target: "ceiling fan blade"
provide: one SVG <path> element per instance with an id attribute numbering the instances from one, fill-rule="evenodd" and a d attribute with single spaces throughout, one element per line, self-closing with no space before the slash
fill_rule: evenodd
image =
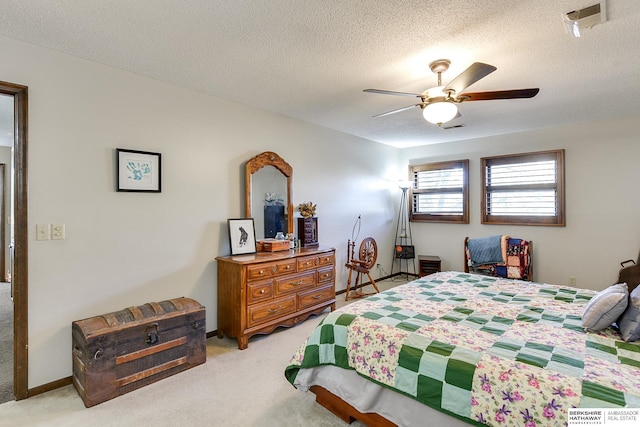
<path id="1" fill-rule="evenodd" d="M 414 107 L 418 107 L 422 106 L 422 103 L 412 105 L 393 110 L 373 116 L 373 118 L 376 118 L 388 115 L 393 114 L 410 109 Z"/>
<path id="2" fill-rule="evenodd" d="M 375 89 L 365 89 L 364 92 L 383 94 L 392 95 L 402 96 L 417 97 L 421 97 L 422 95 L 420 94 L 401 92 L 392 91 Z"/>
<path id="3" fill-rule="evenodd" d="M 458 95 L 458 98 L 462 98 L 463 102 L 474 101 L 492 100 L 503 99 L 531 98 L 537 95 L 539 91 L 539 88 L 531 88 L 527 89 L 509 90 L 498 91 L 476 92 L 469 92 Z"/>
<path id="4" fill-rule="evenodd" d="M 488 64 L 476 62 L 474 63 L 450 82 L 443 90 L 443 92 L 454 91 L 454 95 L 458 95 L 465 89 L 494 71 L 498 68 Z"/>

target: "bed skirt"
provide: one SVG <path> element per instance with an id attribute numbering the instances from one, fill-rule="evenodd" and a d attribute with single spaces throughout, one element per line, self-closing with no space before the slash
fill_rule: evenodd
<path id="1" fill-rule="evenodd" d="M 383 387 L 363 378 L 352 370 L 346 370 L 332 365 L 326 365 L 314 368 L 301 369 L 297 376 L 294 384 L 299 390 L 309 391 L 313 385 L 321 387 L 354 408 L 365 416 L 364 420 L 356 414 L 341 414 L 336 412 L 337 408 L 332 405 L 325 405 L 322 400 L 322 390 L 317 395 L 317 401 L 348 423 L 354 420 L 349 417 L 363 422 L 369 426 L 386 426 L 390 425 L 407 426 L 442 427 L 440 426 L 457 427 L 469 426 L 468 423 L 438 411 L 389 389 Z M 375 413 L 384 419 L 375 422 Z M 385 425 L 385 420 L 391 423 Z"/>

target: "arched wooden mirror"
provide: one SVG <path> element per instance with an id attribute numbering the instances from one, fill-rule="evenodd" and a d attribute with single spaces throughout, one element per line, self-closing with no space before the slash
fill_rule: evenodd
<path id="1" fill-rule="evenodd" d="M 247 161 L 245 169 L 245 218 L 254 218 L 256 239 L 273 238 L 277 232 L 294 233 L 293 220 L 292 181 L 293 168 L 276 153 L 268 151 L 256 156 Z"/>

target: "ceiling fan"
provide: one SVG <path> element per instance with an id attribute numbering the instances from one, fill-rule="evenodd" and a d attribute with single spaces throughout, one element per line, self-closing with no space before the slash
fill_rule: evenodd
<path id="1" fill-rule="evenodd" d="M 446 59 L 440 59 L 432 62 L 429 66 L 432 72 L 436 73 L 438 77 L 438 85 L 419 94 L 375 89 L 365 89 L 364 92 L 403 96 L 416 97 L 420 99 L 418 103 L 397 109 L 373 116 L 380 117 L 396 113 L 416 107 L 420 107 L 423 111 L 424 118 L 431 123 L 440 125 L 460 116 L 457 106 L 461 102 L 524 98 L 532 98 L 539 92 L 539 88 L 478 92 L 462 92 L 468 87 L 497 69 L 493 65 L 475 62 L 455 78 L 446 86 L 442 86 L 441 74 L 449 68 L 450 61 Z"/>

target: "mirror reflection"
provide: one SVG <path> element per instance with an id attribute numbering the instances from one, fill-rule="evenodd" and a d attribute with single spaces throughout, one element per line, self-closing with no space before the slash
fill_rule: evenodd
<path id="1" fill-rule="evenodd" d="M 277 232 L 287 233 L 286 209 L 287 201 L 287 181 L 285 176 L 273 166 L 265 166 L 253 174 L 252 197 L 252 205 L 255 227 L 256 239 L 271 238 L 275 238 Z M 261 211 L 262 215 L 257 214 Z"/>
<path id="2" fill-rule="evenodd" d="M 255 231 L 257 240 L 277 237 L 279 232 L 285 235 L 293 232 L 292 176 L 292 167 L 276 153 L 267 151 L 255 156 L 247 162 L 245 169 L 245 218 L 254 218 Z"/>

